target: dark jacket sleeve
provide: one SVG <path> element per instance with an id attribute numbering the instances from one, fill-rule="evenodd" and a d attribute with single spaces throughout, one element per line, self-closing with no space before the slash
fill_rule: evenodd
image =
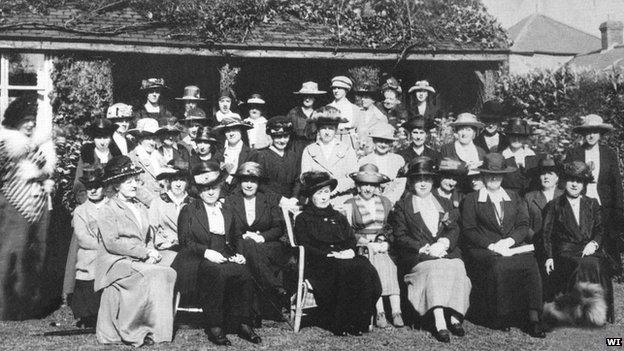
<path id="1" fill-rule="evenodd" d="M 389 239 L 392 245 L 401 250 L 414 251 L 416 254 L 422 247 L 426 245 L 426 242 L 422 242 L 410 235 L 410 229 L 407 223 L 407 215 L 402 202 L 398 202 L 391 214 L 389 221 L 393 228 L 393 233 Z"/>
<path id="2" fill-rule="evenodd" d="M 517 215 L 516 222 L 513 229 L 510 234 L 510 237 L 514 239 L 516 245 L 523 243 L 529 234 L 529 222 L 528 209 L 523 199 L 516 195 L 513 200 L 517 209 Z"/>
<path id="3" fill-rule="evenodd" d="M 552 245 L 552 239 L 554 234 L 556 213 L 558 207 L 555 200 L 546 205 L 545 210 L 543 222 L 542 233 L 542 241 L 543 251 L 546 258 L 553 258 Z"/>
<path id="4" fill-rule="evenodd" d="M 270 226 L 267 230 L 260 232 L 260 235 L 264 237 L 266 241 L 278 241 L 282 236 L 285 230 L 285 226 L 282 215 L 281 210 L 277 203 L 273 201 L 267 201 L 270 208 L 269 213 L 270 219 Z"/>
<path id="5" fill-rule="evenodd" d="M 470 242 L 474 246 L 482 248 L 487 248 L 492 242 L 487 237 L 483 235 L 480 228 L 479 228 L 476 210 L 477 203 L 476 201 L 476 193 L 470 193 L 464 200 L 461 213 L 463 234 Z"/>
<path id="6" fill-rule="evenodd" d="M 613 184 L 612 188 L 614 200 L 612 202 L 613 207 L 616 212 L 615 214 L 618 218 L 613 219 L 619 226 L 624 225 L 624 195 L 622 185 L 622 180 L 617 153 L 609 149 L 609 153 L 612 167 L 610 168 L 612 172 L 610 185 Z"/>
<path id="7" fill-rule="evenodd" d="M 183 207 L 178 218 L 178 237 L 181 248 L 187 247 L 190 251 L 199 256 L 203 257 L 205 250 L 210 248 L 208 243 L 200 243 L 192 231 L 192 223 L 197 220 L 191 213 L 192 209 L 190 208 L 195 204 L 190 204 L 184 207 Z"/>

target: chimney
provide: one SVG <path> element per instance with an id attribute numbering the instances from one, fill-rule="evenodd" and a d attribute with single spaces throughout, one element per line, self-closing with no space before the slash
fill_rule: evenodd
<path id="1" fill-rule="evenodd" d="M 601 32 L 602 44 L 602 49 L 607 50 L 617 45 L 620 45 L 624 43 L 624 24 L 620 21 L 615 21 L 609 20 L 599 25 L 599 28 Z"/>

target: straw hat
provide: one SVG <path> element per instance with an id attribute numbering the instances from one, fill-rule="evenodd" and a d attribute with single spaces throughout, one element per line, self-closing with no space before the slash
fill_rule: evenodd
<path id="1" fill-rule="evenodd" d="M 133 118 L 133 107 L 129 105 L 122 103 L 116 103 L 108 107 L 106 117 L 114 121 L 117 120 L 127 120 Z"/>
<path id="2" fill-rule="evenodd" d="M 443 157 L 440 161 L 438 168 L 438 173 L 442 176 L 446 175 L 447 176 L 460 177 L 464 176 L 468 174 L 468 170 L 464 162 L 460 161 L 460 160 L 449 157 Z"/>
<path id="3" fill-rule="evenodd" d="M 263 106 L 267 103 L 266 102 L 260 94 L 252 94 L 249 98 L 245 103 L 245 105 L 249 106 L 250 105 L 255 106 L 253 105 Z"/>
<path id="4" fill-rule="evenodd" d="M 587 133 L 593 131 L 597 131 L 601 133 L 609 132 L 614 130 L 613 125 L 604 122 L 602 117 L 595 114 L 591 114 L 586 116 L 581 117 L 582 119 L 582 124 L 573 128 L 572 131 L 580 134 Z"/>
<path id="5" fill-rule="evenodd" d="M 453 127 L 468 126 L 473 127 L 479 129 L 484 127 L 483 123 L 478 121 L 476 116 L 470 113 L 460 113 L 457 117 L 457 119 L 453 122 L 449 123 L 449 125 Z"/>
<path id="6" fill-rule="evenodd" d="M 386 78 L 385 79 L 385 80 L 381 87 L 381 91 L 390 90 L 394 90 L 398 93 L 402 93 L 402 89 L 400 83 L 395 77 L 390 76 Z"/>
<path id="7" fill-rule="evenodd" d="M 349 78 L 345 76 L 336 76 L 331 79 L 331 88 L 340 88 L 344 89 L 348 91 L 353 87 L 353 81 Z"/>
<path id="8" fill-rule="evenodd" d="M 150 118 L 142 118 L 137 121 L 136 128 L 129 130 L 128 133 L 136 138 L 141 138 L 150 137 L 155 135 L 159 128 L 157 120 Z"/>
<path id="9" fill-rule="evenodd" d="M 415 91 L 426 91 L 432 93 L 436 93 L 435 89 L 431 86 L 427 80 L 423 80 L 419 81 L 416 81 L 414 85 L 413 86 L 409 88 L 408 93 L 411 93 Z"/>
<path id="10" fill-rule="evenodd" d="M 223 119 L 220 124 L 213 128 L 213 132 L 222 132 L 224 133 L 227 129 L 238 128 L 242 130 L 252 129 L 254 127 L 249 123 L 243 121 L 237 114 L 236 116 L 232 115 Z"/>
<path id="11" fill-rule="evenodd" d="M 361 166 L 358 172 L 354 172 L 348 175 L 357 183 L 373 184 L 377 185 L 391 181 L 389 177 L 380 173 L 377 166 L 371 163 L 368 163 Z"/>
<path id="12" fill-rule="evenodd" d="M 381 124 L 383 125 L 376 126 L 373 130 L 369 132 L 369 136 L 374 139 L 382 139 L 391 141 L 395 141 L 399 139 L 395 136 L 396 129 L 391 125 L 389 124 Z"/>
<path id="13" fill-rule="evenodd" d="M 165 84 L 165 82 L 163 78 L 150 78 L 142 80 L 140 91 L 141 90 L 143 91 L 157 88 L 158 89 L 169 89 Z"/>
<path id="14" fill-rule="evenodd" d="M 515 172 L 518 168 L 506 165 L 505 157 L 498 153 L 490 153 L 484 156 L 483 163 L 478 169 L 481 173 L 488 174 L 502 174 Z"/>
<path id="15" fill-rule="evenodd" d="M 312 81 L 302 83 L 302 88 L 298 91 L 292 93 L 294 94 L 301 95 L 322 95 L 328 93 L 325 91 L 318 90 L 318 85 L 317 83 Z"/>
<path id="16" fill-rule="evenodd" d="M 184 87 L 183 96 L 180 98 L 175 98 L 176 100 L 197 101 L 202 101 L 206 100 L 205 98 L 201 98 L 201 92 L 199 87 L 192 85 Z"/>
<path id="17" fill-rule="evenodd" d="M 309 120 L 309 122 L 314 123 L 318 125 L 322 125 L 333 124 L 337 125 L 341 123 L 346 123 L 349 121 L 342 117 L 340 110 L 332 106 L 324 106 L 314 111 L 312 115 Z"/>
<path id="18" fill-rule="evenodd" d="M 185 118 L 180 120 L 179 122 L 184 124 L 197 123 L 202 124 L 200 125 L 205 125 L 209 123 L 209 121 L 204 110 L 200 108 L 193 108 L 187 112 Z"/>
<path id="19" fill-rule="evenodd" d="M 104 168 L 104 173 L 102 181 L 105 184 L 110 184 L 129 176 L 135 175 L 143 173 L 143 169 L 138 167 L 133 164 L 130 158 L 124 155 L 120 155 L 112 158 L 107 163 Z"/>
<path id="20" fill-rule="evenodd" d="M 161 180 L 168 179 L 168 180 L 184 178 L 186 180 L 189 175 L 189 163 L 184 161 L 178 160 L 171 160 L 166 167 L 161 168 L 161 171 L 156 177 L 157 180 Z"/>
<path id="21" fill-rule="evenodd" d="M 333 178 L 326 172 L 311 171 L 303 173 L 300 178 L 302 185 L 300 192 L 302 195 L 308 197 L 312 195 L 317 191 L 325 186 L 329 186 L 332 191 L 336 188 L 337 184 L 337 180 Z"/>

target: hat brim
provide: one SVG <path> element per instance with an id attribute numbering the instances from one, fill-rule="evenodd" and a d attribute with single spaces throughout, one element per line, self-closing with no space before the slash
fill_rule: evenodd
<path id="1" fill-rule="evenodd" d="M 156 176 L 156 180 L 161 180 L 179 178 L 188 178 L 188 172 L 180 170 L 176 170 L 175 172 L 165 172 L 161 173 Z"/>
<path id="2" fill-rule="evenodd" d="M 219 125 L 213 128 L 213 131 L 221 132 L 225 132 L 228 129 L 233 129 L 237 128 L 245 130 L 251 129 L 254 127 L 252 126 L 244 123 L 240 123 L 236 122 L 238 123 L 234 123 L 226 125 Z"/>
<path id="3" fill-rule="evenodd" d="M 293 94 L 298 95 L 323 95 L 328 93 L 326 91 L 322 91 L 318 90 L 320 91 L 297 91 L 293 92 Z"/>
<path id="4" fill-rule="evenodd" d="M 236 173 L 232 175 L 232 176 L 240 180 L 241 179 L 247 178 L 248 179 L 255 179 L 261 182 L 266 181 L 269 179 L 268 177 L 264 176 L 259 176 L 247 174 L 240 174 Z"/>
<path id="5" fill-rule="evenodd" d="M 434 177 L 438 176 L 438 174 L 437 172 L 429 171 L 419 171 L 415 172 L 409 172 L 404 175 L 408 178 L 412 178 L 414 177 L 426 175 Z"/>
<path id="6" fill-rule="evenodd" d="M 480 122 L 452 122 L 448 124 L 452 127 L 467 126 L 473 127 L 479 129 L 481 129 L 485 127 L 485 124 L 484 124 Z"/>
<path id="7" fill-rule="evenodd" d="M 301 189 L 301 194 L 307 197 L 311 196 L 317 191 L 322 188 L 329 185 L 332 192 L 337 187 L 338 183 L 339 182 L 335 179 L 332 178 L 325 181 L 315 184 L 309 188 L 305 188 L 305 187 Z"/>
<path id="8" fill-rule="evenodd" d="M 156 136 L 156 132 L 152 132 L 141 130 L 132 129 L 126 132 L 136 138 L 143 138 L 150 137 L 154 137 Z"/>
<path id="9" fill-rule="evenodd" d="M 447 176 L 459 177 L 463 177 L 467 176 L 468 172 L 467 168 L 463 170 L 457 169 L 439 169 L 438 172 L 438 176 L 442 177 Z"/>
<path id="10" fill-rule="evenodd" d="M 178 122 L 184 124 L 188 124 L 193 122 L 198 123 L 203 125 L 207 125 L 209 122 L 208 118 L 203 118 L 203 117 L 201 118 L 187 118 L 179 120 Z"/>
<path id="11" fill-rule="evenodd" d="M 398 139 L 398 138 L 394 136 L 390 137 L 386 135 L 375 135 L 369 134 L 369 137 L 372 139 L 380 139 L 390 141 L 397 141 Z"/>
<path id="12" fill-rule="evenodd" d="M 206 101 L 206 99 L 205 98 L 187 97 L 183 97 L 179 98 L 175 98 L 175 100 L 184 101 Z"/>
<path id="13" fill-rule="evenodd" d="M 524 136 L 528 137 L 535 134 L 534 132 L 526 133 L 515 132 L 509 131 L 505 131 L 505 135 L 510 136 Z"/>
<path id="14" fill-rule="evenodd" d="M 355 172 L 350 174 L 349 173 L 349 177 L 354 180 L 354 182 L 358 183 L 375 184 L 381 184 L 386 183 L 391 181 L 389 177 L 380 173 L 376 172 Z"/>
<path id="15" fill-rule="evenodd" d="M 199 142 L 206 142 L 212 144 L 217 144 L 220 142 L 216 139 L 212 138 L 209 139 L 205 138 L 197 138 L 192 141 Z"/>
<path id="16" fill-rule="evenodd" d="M 180 134 L 182 131 L 179 129 L 164 129 L 162 128 L 153 133 L 157 136 L 164 136 L 170 134 Z"/>
<path id="17" fill-rule="evenodd" d="M 309 122 L 318 125 L 336 125 L 349 122 L 346 118 L 341 118 L 343 117 L 337 118 L 326 118 L 320 117 L 322 118 L 310 119 Z"/>
<path id="18" fill-rule="evenodd" d="M 139 168 L 135 168 L 134 170 L 129 171 L 109 177 L 103 179 L 102 182 L 104 185 L 108 185 L 114 182 L 127 177 L 136 175 L 140 174 L 144 172 L 144 170 Z"/>
<path id="19" fill-rule="evenodd" d="M 485 174 L 501 174 L 512 173 L 516 171 L 517 169 L 516 167 L 508 166 L 506 166 L 506 168 L 499 170 L 490 170 L 481 168 L 477 168 L 477 171 L 478 169 L 480 173 Z"/>
<path id="20" fill-rule="evenodd" d="M 142 87 L 138 90 L 143 91 L 153 89 L 170 90 L 170 88 L 165 85 L 153 85 L 155 86 Z"/>
<path id="21" fill-rule="evenodd" d="M 484 122 L 502 122 L 506 119 L 505 116 L 501 115 L 493 114 L 485 113 L 487 114 L 481 114 L 478 116 L 479 120 L 483 121 Z"/>
<path id="22" fill-rule="evenodd" d="M 134 116 L 130 115 L 132 116 L 114 116 L 108 117 L 106 118 L 112 122 L 116 122 L 114 121 L 119 120 L 125 121 L 126 120 L 130 120 L 134 119 Z"/>
<path id="23" fill-rule="evenodd" d="M 194 183 L 195 184 L 199 186 L 206 187 L 211 186 L 224 182 L 225 180 L 229 175 L 228 171 L 222 170 L 221 169 L 219 176 L 213 180 L 208 182 L 198 182 L 196 177 L 197 176 L 193 175 L 193 179 Z"/>
<path id="24" fill-rule="evenodd" d="M 92 181 L 88 181 L 82 178 L 79 178 L 78 181 L 85 186 L 86 189 L 90 189 L 99 188 L 104 186 L 104 184 L 102 180 Z"/>
<path id="25" fill-rule="evenodd" d="M 596 130 L 602 133 L 610 132 L 615 130 L 615 128 L 610 124 L 598 124 L 600 125 L 585 126 L 585 125 L 573 127 L 572 131 L 579 134 L 586 133 L 592 131 L 596 131 Z"/>
<path id="26" fill-rule="evenodd" d="M 119 127 L 114 124 L 110 126 L 105 128 L 99 128 L 95 127 L 89 128 L 88 126 L 85 130 L 85 134 L 93 138 L 96 137 L 111 137 L 118 128 Z"/>
<path id="27" fill-rule="evenodd" d="M 429 92 L 435 94 L 436 92 L 434 88 L 432 87 L 418 87 L 414 86 L 410 88 L 409 87 L 408 93 L 410 93 L 418 91 L 424 91 Z"/>

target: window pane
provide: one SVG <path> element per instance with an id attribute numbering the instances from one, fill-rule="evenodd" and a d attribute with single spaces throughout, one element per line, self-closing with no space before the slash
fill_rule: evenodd
<path id="1" fill-rule="evenodd" d="M 7 55 L 9 59 L 9 84 L 12 85 L 37 86 L 37 75 L 43 68 L 44 58 L 43 54 L 11 53 Z"/>

